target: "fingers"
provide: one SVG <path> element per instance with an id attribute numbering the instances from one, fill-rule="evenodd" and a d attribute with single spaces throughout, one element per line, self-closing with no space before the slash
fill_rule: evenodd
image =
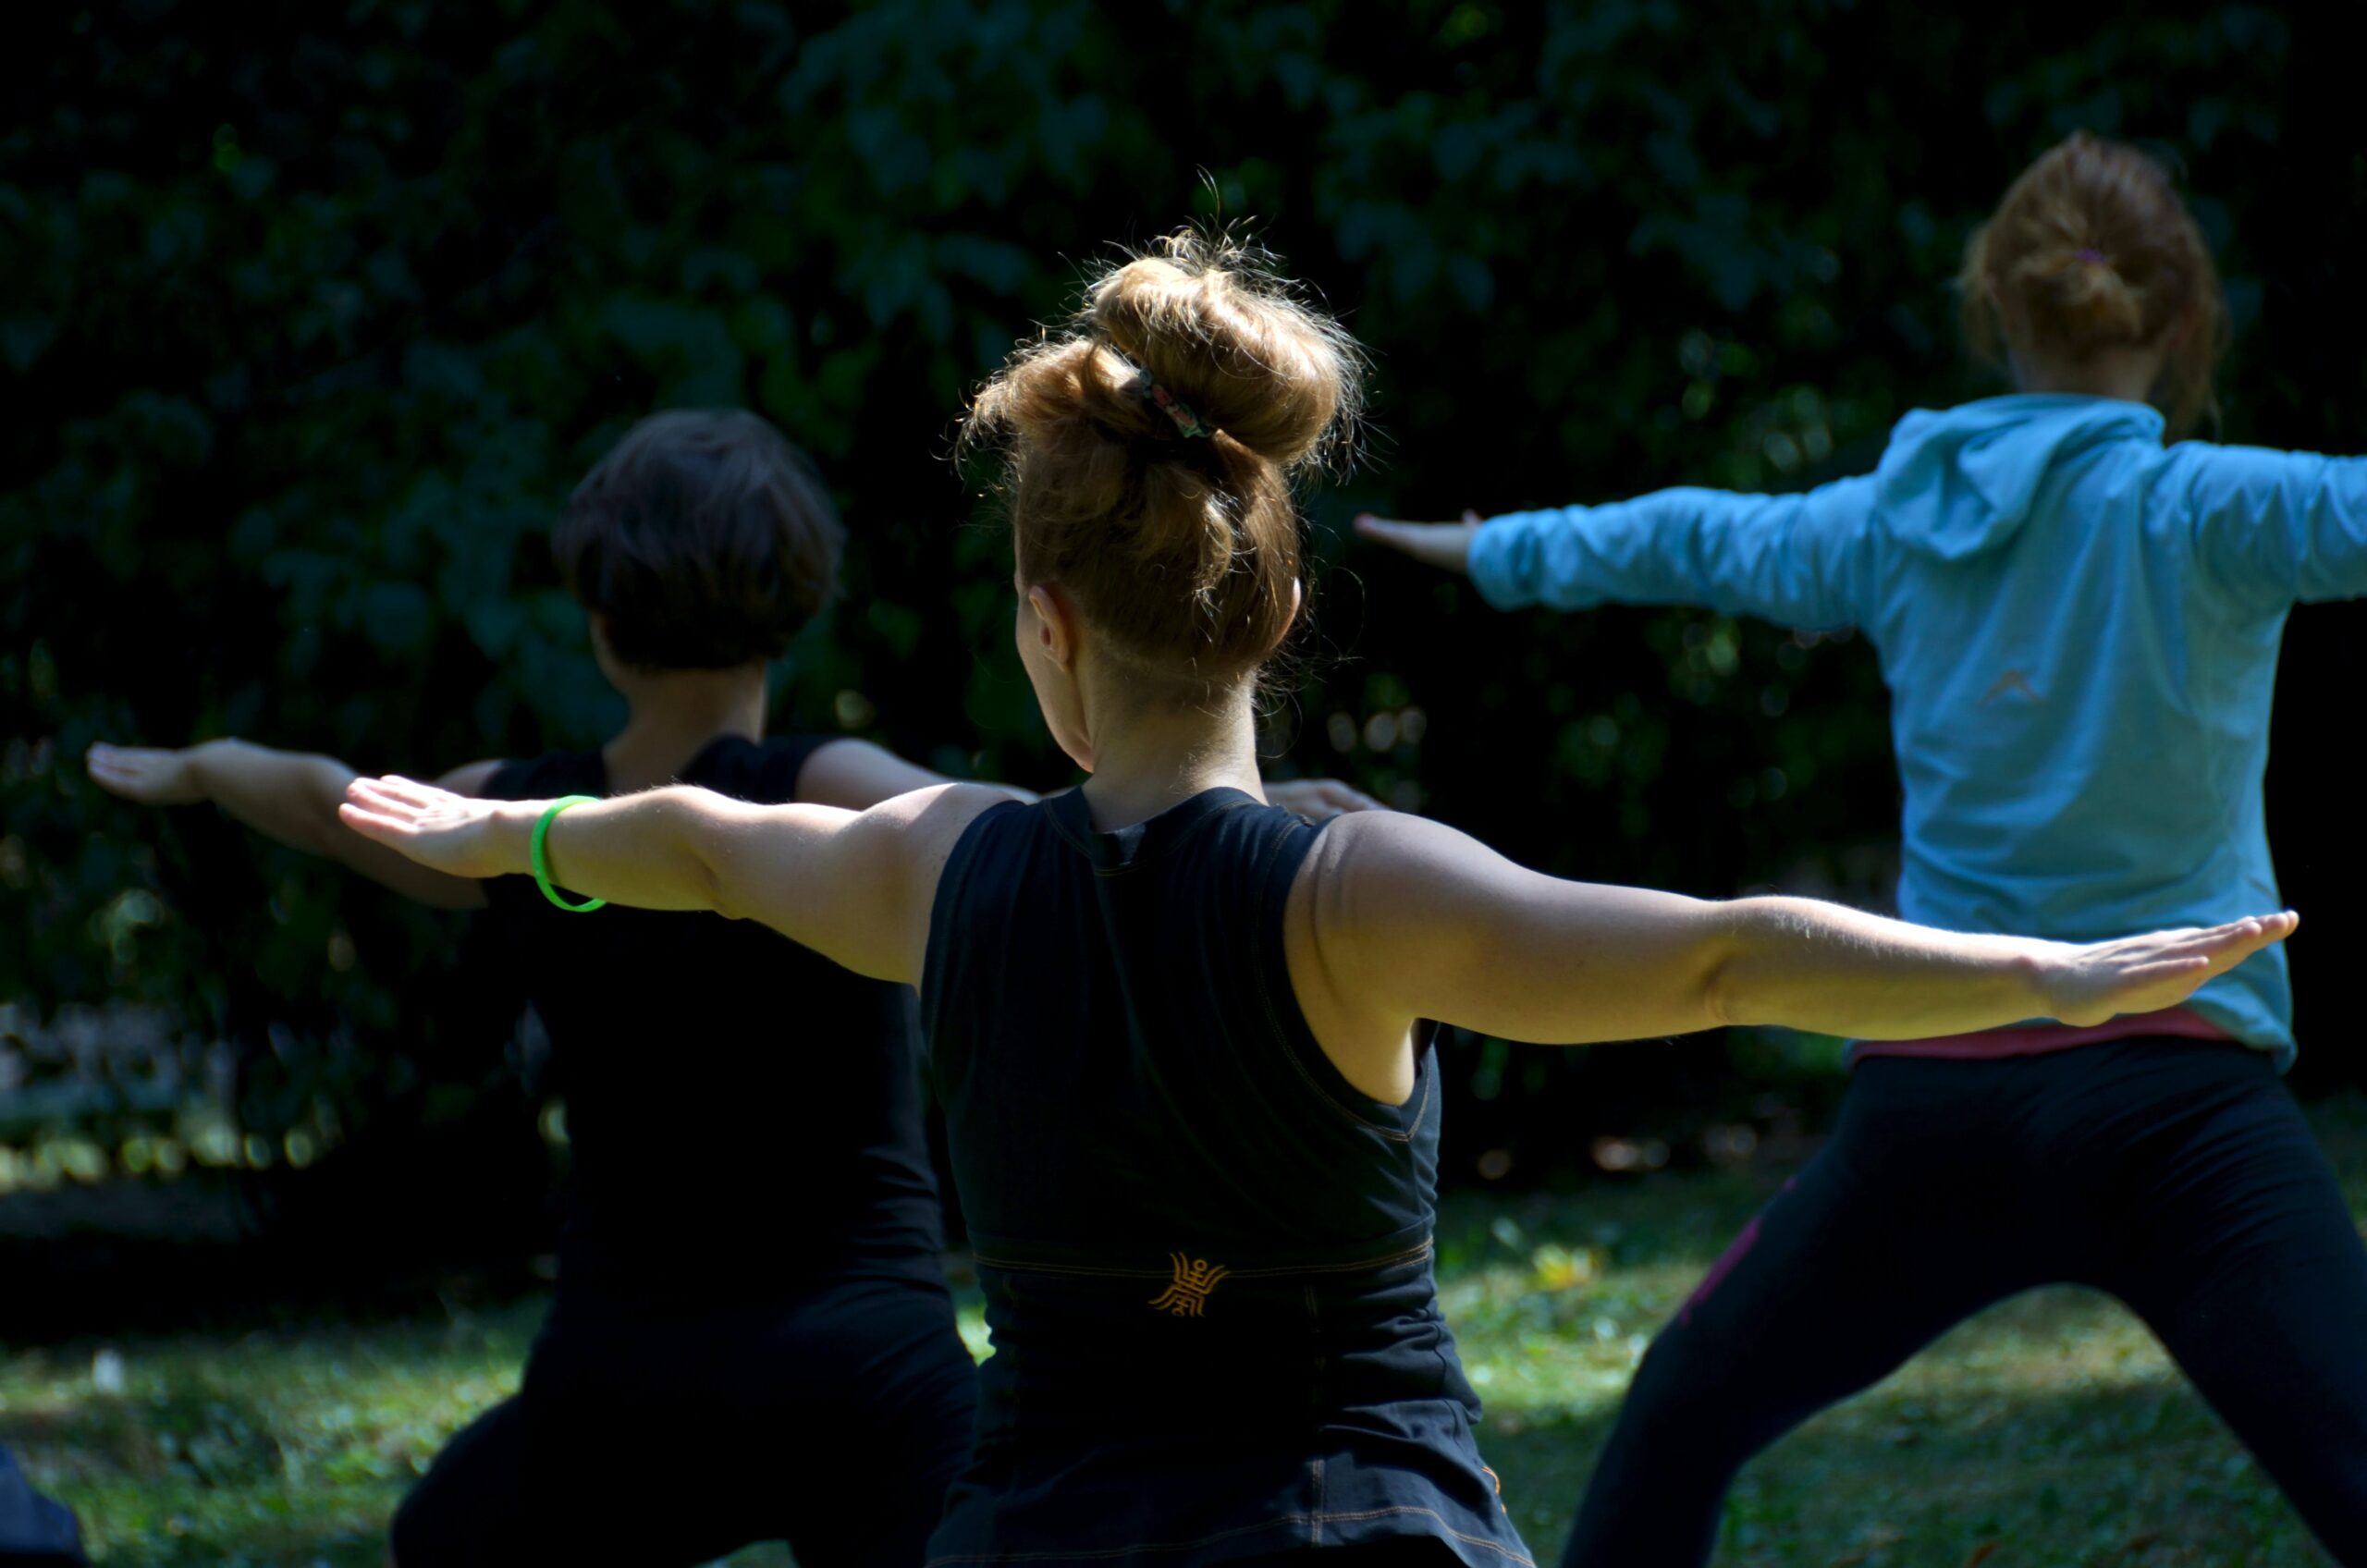
<path id="1" fill-rule="evenodd" d="M 1317 794 L 1326 806 L 1337 813 L 1382 810 L 1387 809 L 1379 800 L 1342 781 L 1334 779 L 1318 780 Z"/>
<path id="2" fill-rule="evenodd" d="M 1424 563 L 1448 570 L 1461 571 L 1466 569 L 1471 536 L 1477 526 L 1476 514 L 1466 512 L 1465 521 L 1453 523 L 1420 523 L 1381 519 L 1369 513 L 1358 516 L 1354 522 L 1359 535 L 1392 548 Z"/>
<path id="3" fill-rule="evenodd" d="M 407 819 L 389 815 L 367 808 L 350 798 L 339 805 L 337 813 L 340 822 L 349 828 L 365 837 L 384 842 L 390 842 L 410 835 L 414 829 L 414 824 Z"/>
<path id="4" fill-rule="evenodd" d="M 145 748 L 119 748 L 102 743 L 93 745 L 86 753 L 86 774 L 107 792 L 145 803 L 169 787 L 174 753 Z"/>
<path id="5" fill-rule="evenodd" d="M 2200 931 L 2173 949 L 2201 953 L 2216 970 L 2230 968 L 2265 948 L 2286 939 L 2298 926 L 2298 916 L 2289 911 L 2263 916 L 2251 917 Z"/>
<path id="6" fill-rule="evenodd" d="M 363 813 L 408 825 L 411 824 L 440 802 L 432 798 L 435 793 L 407 780 L 390 778 L 374 778 L 356 777 L 347 786 L 347 805 L 360 808 Z"/>
<path id="7" fill-rule="evenodd" d="M 129 779 L 132 771 L 127 754 L 101 742 L 91 747 L 85 756 L 86 772 L 92 779 L 111 789 Z"/>
<path id="8" fill-rule="evenodd" d="M 1306 816 L 1325 817 L 1354 812 L 1386 809 L 1381 802 L 1335 778 L 1277 781 L 1267 785 L 1267 794 L 1274 804 Z"/>
<path id="9" fill-rule="evenodd" d="M 387 795 L 423 808 L 428 808 L 448 803 L 455 798 L 448 791 L 399 775 L 387 775 L 373 782 Z"/>

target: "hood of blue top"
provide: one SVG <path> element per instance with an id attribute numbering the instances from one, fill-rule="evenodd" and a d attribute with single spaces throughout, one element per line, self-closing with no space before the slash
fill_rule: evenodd
<path id="1" fill-rule="evenodd" d="M 1876 472 L 1876 501 L 1897 545 L 1941 560 L 1960 561 L 2002 547 L 2026 525 L 2045 476 L 2082 452 L 2140 436 L 2158 445 L 2164 429 L 2163 414 L 2150 407 L 2122 400 L 2073 395 L 2025 394 L 1983 399 L 1944 410 L 1913 410 L 1898 423 Z"/>

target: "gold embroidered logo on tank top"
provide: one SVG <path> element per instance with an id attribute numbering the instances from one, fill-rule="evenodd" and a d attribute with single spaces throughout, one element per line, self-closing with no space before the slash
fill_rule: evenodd
<path id="1" fill-rule="evenodd" d="M 1174 1276 L 1168 1289 L 1147 1305 L 1180 1317 L 1203 1317 L 1205 1303 L 1219 1282 L 1232 1271 L 1224 1268 L 1213 1266 L 1204 1259 L 1191 1259 L 1180 1252 L 1170 1254 Z"/>

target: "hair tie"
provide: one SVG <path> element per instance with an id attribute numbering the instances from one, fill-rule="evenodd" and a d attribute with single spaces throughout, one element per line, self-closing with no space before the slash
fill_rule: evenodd
<path id="1" fill-rule="evenodd" d="M 1191 406 L 1157 383 L 1145 368 L 1137 384 L 1140 393 L 1169 417 L 1182 436 L 1207 438 L 1214 433 L 1202 423 Z"/>
<path id="2" fill-rule="evenodd" d="M 1154 405 L 1171 421 L 1181 436 L 1206 438 L 1214 435 L 1213 429 L 1203 423 L 1190 405 L 1156 382 L 1150 372 L 1098 331 L 1092 336 L 1095 346 L 1117 358 L 1134 372 L 1131 389 L 1138 396 Z"/>
<path id="3" fill-rule="evenodd" d="M 2081 248 L 2075 252 L 2075 260 L 2101 265 L 2110 265 L 2109 260 L 2103 253 L 2094 248 Z"/>

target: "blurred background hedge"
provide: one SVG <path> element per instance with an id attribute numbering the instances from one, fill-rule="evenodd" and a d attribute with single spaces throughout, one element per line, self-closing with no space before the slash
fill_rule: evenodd
<path id="1" fill-rule="evenodd" d="M 1248 218 L 1375 351 L 1378 428 L 1363 472 L 1313 504 L 1324 560 L 1316 675 L 1272 722 L 1277 769 L 1337 772 L 1557 872 L 1722 895 L 1772 885 L 1880 902 L 1894 864 L 1896 791 L 1879 677 L 1864 643 L 1680 611 L 1497 617 L 1460 587 L 1345 543 L 1355 509 L 1421 517 L 1604 497 L 1674 481 L 1784 489 L 1869 468 L 1899 413 L 1990 390 L 1957 355 L 1948 281 L 1966 233 L 2025 160 L 2075 127 L 2145 141 L 2182 166 L 2223 260 L 2240 337 L 2224 385 L 2227 438 L 2360 450 L 2366 174 L 2330 34 L 2257 6 L 2208 6 L 2177 21 L 2138 5 L 2076 34 L 2056 10 L 1797 3 L 1078 4 L 896 0 L 861 6 L 705 3 L 194 6 L 148 0 L 23 18 L 0 155 L 0 1178 L 36 1186 L 196 1164 L 278 1171 L 374 1141 L 427 1182 L 436 1130 L 470 1126 L 534 1167 L 535 1041 L 460 918 L 411 908 L 199 813 L 143 814 L 100 797 L 78 769 L 93 738 L 166 743 L 226 732 L 411 771 L 595 740 L 616 716 L 544 547 L 556 504 L 629 422 L 666 404 L 746 404 L 816 455 L 852 526 L 849 592 L 780 671 L 777 721 L 869 735 L 951 772 L 1066 783 L 1007 648 L 1007 556 L 948 461 L 963 391 L 1064 301 L 1088 263 L 1192 217 Z M 1464 1040 L 1452 1052 L 1451 1175 L 1496 1180 L 1747 1155 L 1755 1138 L 1813 1125 L 1837 1085 L 1831 1044 L 1752 1036 L 1557 1056 Z M 2362 923 L 2341 909 L 2359 859 L 2348 729 L 2362 620 L 2348 606 L 2298 617 L 2282 680 L 2272 819 L 2297 905 L 2306 1087 L 2361 1075 L 2333 987 Z M 728 1042 L 685 1042 L 651 1069 L 732 1078 Z"/>

